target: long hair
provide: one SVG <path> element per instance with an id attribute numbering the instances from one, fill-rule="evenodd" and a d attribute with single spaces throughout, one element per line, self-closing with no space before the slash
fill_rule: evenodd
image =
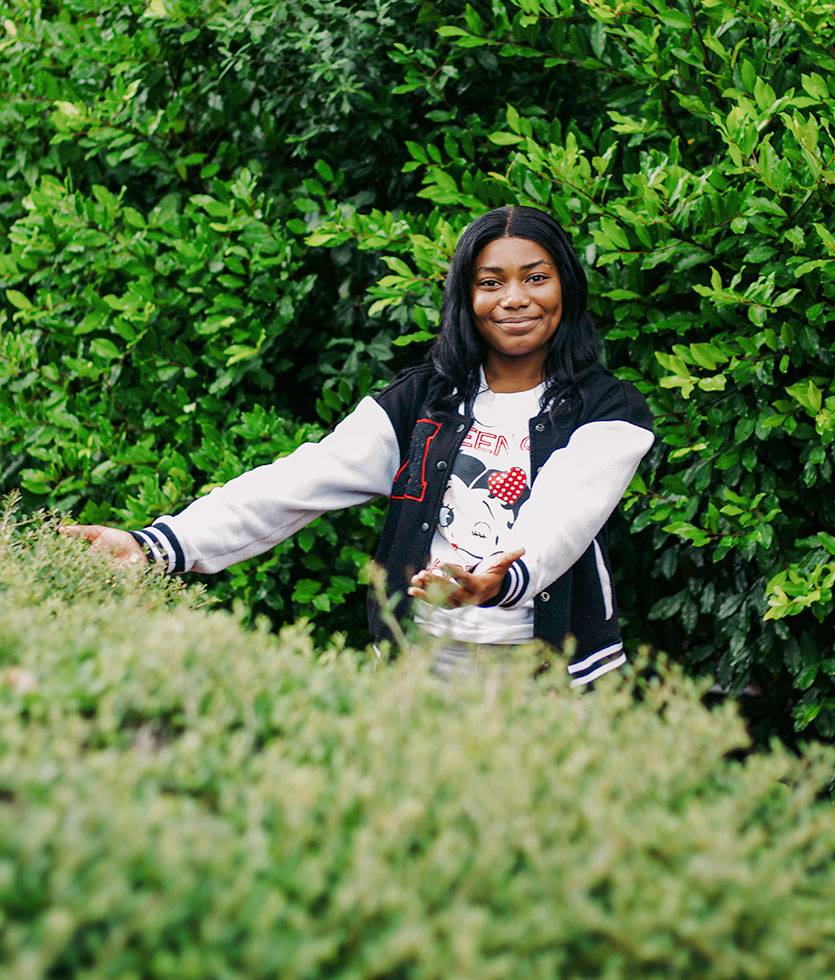
<path id="1" fill-rule="evenodd" d="M 490 242 L 503 237 L 517 237 L 534 241 L 547 251 L 557 267 L 562 288 L 563 308 L 560 322 L 549 344 L 544 367 L 545 391 L 542 398 L 542 408 L 552 401 L 556 393 L 571 386 L 598 363 L 598 345 L 594 324 L 586 309 L 588 292 L 586 276 L 564 229 L 547 213 L 528 206 L 506 206 L 492 210 L 473 221 L 460 237 L 447 275 L 443 298 L 440 332 L 427 356 L 436 374 L 430 389 L 429 409 L 453 411 L 463 399 L 468 413 L 478 391 L 479 371 L 484 355 L 484 343 L 475 326 L 472 308 L 472 288 L 475 259 Z"/>

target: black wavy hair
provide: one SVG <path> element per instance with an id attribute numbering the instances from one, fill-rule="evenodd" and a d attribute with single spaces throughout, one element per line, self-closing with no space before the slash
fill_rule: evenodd
<path id="1" fill-rule="evenodd" d="M 472 287 L 475 259 L 490 242 L 503 237 L 516 237 L 532 240 L 544 248 L 556 264 L 562 288 L 563 310 L 559 325 L 551 339 L 544 367 L 545 391 L 542 398 L 543 409 L 561 391 L 572 386 L 598 364 L 598 342 L 594 324 L 586 309 L 588 292 L 587 279 L 568 235 L 556 220 L 541 210 L 525 206 L 505 206 L 490 211 L 473 221 L 460 236 L 446 279 L 443 299 L 440 332 L 427 356 L 434 368 L 435 377 L 430 388 L 429 409 L 453 412 L 463 399 L 469 413 L 478 390 L 480 369 L 484 354 L 484 343 L 474 324 L 472 308 Z"/>

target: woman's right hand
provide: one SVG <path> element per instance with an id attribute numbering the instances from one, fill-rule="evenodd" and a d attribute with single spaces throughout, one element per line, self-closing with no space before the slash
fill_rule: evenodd
<path id="1" fill-rule="evenodd" d="M 68 536 L 85 539 L 90 542 L 92 548 L 108 552 L 118 564 L 126 564 L 130 565 L 147 564 L 147 558 L 142 548 L 128 531 L 97 525 L 66 525 L 59 527 L 59 532 Z"/>

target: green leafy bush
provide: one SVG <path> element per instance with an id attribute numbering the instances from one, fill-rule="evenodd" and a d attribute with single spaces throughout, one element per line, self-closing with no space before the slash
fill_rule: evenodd
<path id="1" fill-rule="evenodd" d="M 26 506 L 71 507 L 79 519 L 134 526 L 183 505 L 201 490 L 317 436 L 404 361 L 421 354 L 436 328 L 443 275 L 458 232 L 475 212 L 514 201 L 548 208 L 569 228 L 584 258 L 609 366 L 644 389 L 656 413 L 659 439 L 652 466 L 634 483 L 615 542 L 627 639 L 675 651 L 690 670 L 710 672 L 735 695 L 750 685 L 761 688 L 766 731 L 813 728 L 826 739 L 835 735 L 835 653 L 830 626 L 835 565 L 831 484 L 835 402 L 833 359 L 833 19 L 829 2 L 628 0 L 488 0 L 478 4 L 302 0 L 294 4 L 164 0 L 50 5 L 13 0 L 0 32 L 0 488 L 22 487 Z M 362 643 L 364 624 L 357 576 L 376 535 L 381 509 L 326 517 L 267 557 L 230 570 L 210 582 L 211 593 L 281 622 L 314 612 L 318 639 L 340 630 Z"/>
<path id="2" fill-rule="evenodd" d="M 42 502 L 73 509 L 78 519 L 135 526 L 184 504 L 213 485 L 321 435 L 322 427 L 369 390 L 392 354 L 378 328 L 358 323 L 356 296 L 368 281 L 345 254 L 312 255 L 301 243 L 310 194 L 337 186 L 352 200 L 396 143 L 387 131 L 392 112 L 389 12 L 407 5 L 383 3 L 357 13 L 352 4 L 153 3 L 97 4 L 75 0 L 57 11 L 39 3 L 13 3 L 0 31 L 0 286 L 0 486 L 22 488 L 29 507 Z M 364 629 L 356 575 L 371 547 L 378 513 L 324 520 L 265 561 L 240 567 L 211 583 L 214 594 L 242 599 L 254 611 L 282 621 L 302 612 L 336 610 L 321 632 Z M 352 134 L 359 115 L 374 138 L 373 153 Z M 399 165 L 382 170 L 381 189 L 398 180 Z M 327 148 L 331 162 L 308 163 Z"/>
<path id="3" fill-rule="evenodd" d="M 17 527 L 8 512 L 0 525 L 0 952 L 7 976 L 195 977 L 444 976 L 828 976 L 834 969 L 835 814 L 818 797 L 832 775 L 833 749 L 817 745 L 798 758 L 776 743 L 768 754 L 750 754 L 744 727 L 731 702 L 709 712 L 702 703 L 704 688 L 671 668 L 652 680 L 608 678 L 591 694 L 572 692 L 559 668 L 531 679 L 536 651 L 519 651 L 512 661 L 484 664 L 480 678 L 450 686 L 427 670 L 427 652 L 415 649 L 391 665 L 337 646 L 317 655 L 304 628 L 244 630 L 231 613 L 201 609 L 205 596 L 151 572 L 119 572 L 77 541 L 65 541 L 38 519 Z"/>
<path id="4" fill-rule="evenodd" d="M 406 170 L 422 174 L 421 196 L 436 206 L 435 212 L 351 212 L 331 201 L 332 218 L 317 227 L 308 244 L 380 249 L 391 272 L 369 289 L 370 314 L 384 313 L 401 325 L 400 343 L 421 343 L 434 335 L 441 279 L 459 229 L 487 207 L 514 202 L 546 208 L 566 225 L 587 262 L 594 312 L 603 332 L 609 366 L 645 391 L 656 414 L 658 437 L 654 474 L 637 476 L 627 502 L 630 530 L 640 535 L 614 544 L 624 583 L 641 582 L 641 590 L 624 589 L 629 635 L 678 651 L 693 668 L 715 670 L 720 683 L 736 694 L 752 683 L 764 690 L 776 725 L 790 703 L 797 730 L 813 722 L 824 737 L 835 735 L 835 650 L 832 643 L 835 508 L 832 495 L 835 394 L 832 330 L 835 289 L 835 182 L 833 21 L 829 4 L 733 3 L 590 3 L 517 0 L 493 4 L 488 19 L 469 6 L 461 21 L 441 28 L 462 73 L 474 61 L 507 77 L 536 68 L 540 82 L 524 97 L 481 113 L 451 112 L 440 144 L 409 143 Z"/>

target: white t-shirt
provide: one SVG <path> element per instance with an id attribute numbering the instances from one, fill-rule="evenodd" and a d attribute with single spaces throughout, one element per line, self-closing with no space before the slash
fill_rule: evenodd
<path id="1" fill-rule="evenodd" d="M 504 541 L 530 494 L 531 477 L 529 420 L 540 412 L 540 400 L 545 385 L 527 391 L 511 393 L 494 393 L 481 374 L 481 387 L 473 403 L 474 422 L 454 461 L 430 549 L 430 569 L 449 563 L 462 566 L 468 570 L 483 558 L 505 550 Z M 420 601 L 415 602 L 415 623 L 431 635 L 479 643 L 520 643 L 533 637 L 533 599 L 526 604 L 510 608 L 468 606 L 456 609 L 442 608 Z"/>

